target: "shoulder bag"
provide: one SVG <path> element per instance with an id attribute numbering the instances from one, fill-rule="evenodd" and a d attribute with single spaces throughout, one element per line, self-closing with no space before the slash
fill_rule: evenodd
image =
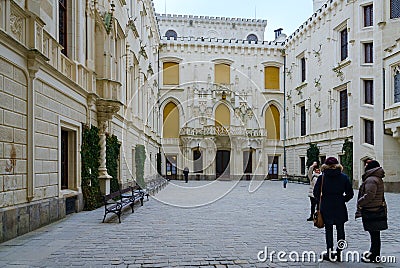
<path id="1" fill-rule="evenodd" d="M 319 201 L 318 208 L 314 213 L 313 218 L 314 226 L 318 228 L 322 228 L 324 227 L 324 223 L 322 215 L 320 209 L 321 209 L 322 199 L 322 193 L 324 177 L 323 175 L 322 178 L 320 192 L 320 196 Z"/>

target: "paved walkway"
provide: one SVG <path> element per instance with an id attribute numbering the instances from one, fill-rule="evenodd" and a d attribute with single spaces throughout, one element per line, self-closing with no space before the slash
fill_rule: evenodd
<path id="1" fill-rule="evenodd" d="M 215 182 L 210 185 L 205 182 L 191 181 L 187 184 L 180 182 L 172 182 L 155 197 L 161 201 L 152 198 L 132 214 L 126 209 L 120 225 L 114 216 L 106 223 L 101 223 L 103 212 L 102 208 L 95 211 L 72 214 L 63 220 L 7 242 L 0 244 L 0 267 L 69 267 L 73 266 L 96 267 L 238 267 L 359 267 L 359 263 L 297 262 L 279 262 L 275 254 L 275 261 L 259 262 L 256 255 L 266 247 L 271 251 L 301 252 L 312 250 L 318 253 L 324 250 L 324 231 L 313 227 L 311 222 L 307 222 L 309 203 L 307 196 L 308 185 L 290 184 L 284 190 L 280 182 L 264 182 L 257 191 L 249 194 L 249 182 L 243 181 L 238 183 L 229 181 Z M 382 233 L 382 255 L 396 255 L 398 264 L 382 264 L 378 267 L 400 267 L 400 227 L 398 223 L 400 219 L 399 194 L 386 194 L 389 206 L 390 230 Z M 359 250 L 363 252 L 369 248 L 368 234 L 362 230 L 361 220 L 354 221 L 355 199 L 348 206 L 351 220 L 346 224 L 348 250 Z M 363 267 L 376 267 L 370 263 Z"/>

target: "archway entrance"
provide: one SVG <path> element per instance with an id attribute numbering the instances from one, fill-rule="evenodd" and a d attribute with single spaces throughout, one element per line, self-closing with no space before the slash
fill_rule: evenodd
<path id="1" fill-rule="evenodd" d="M 217 151 L 216 160 L 216 178 L 221 177 L 229 177 L 230 175 L 230 151 L 226 150 L 219 150 Z"/>

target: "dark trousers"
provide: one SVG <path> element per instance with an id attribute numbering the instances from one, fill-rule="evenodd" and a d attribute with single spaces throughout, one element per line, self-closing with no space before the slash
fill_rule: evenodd
<path id="1" fill-rule="evenodd" d="M 316 199 L 317 198 L 311 197 L 310 196 L 311 210 L 311 216 L 309 217 L 313 217 L 316 207 L 318 203 Z"/>
<path id="2" fill-rule="evenodd" d="M 371 247 L 370 245 L 371 258 L 376 258 L 376 256 L 380 256 L 381 246 L 380 231 L 368 231 L 370 235 L 371 239 Z"/>
<path id="3" fill-rule="evenodd" d="M 326 243 L 328 252 L 333 250 L 333 225 L 331 224 L 325 224 L 325 231 Z M 342 224 L 336 224 L 337 236 L 337 241 L 341 240 L 345 240 L 345 236 L 344 223 L 340 223 Z"/>

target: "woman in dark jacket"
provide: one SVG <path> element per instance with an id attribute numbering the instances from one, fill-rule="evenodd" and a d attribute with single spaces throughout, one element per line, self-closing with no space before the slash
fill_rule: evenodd
<path id="1" fill-rule="evenodd" d="M 322 173 L 319 177 L 313 191 L 315 197 L 319 203 L 320 209 L 325 225 L 325 234 L 327 249 L 327 254 L 323 254 L 323 259 L 331 261 L 341 261 L 341 250 L 339 247 L 336 253 L 333 250 L 333 225 L 336 225 L 337 235 L 337 241 L 341 240 L 345 240 L 345 236 L 344 223 L 348 221 L 348 215 L 347 208 L 345 203 L 352 199 L 354 195 L 354 192 L 347 175 L 342 172 L 343 168 L 339 163 L 337 159 L 333 157 L 326 158 L 325 164 L 321 166 Z M 321 189 L 321 183 L 322 185 L 322 197 L 320 197 Z"/>
<path id="2" fill-rule="evenodd" d="M 362 177 L 363 182 L 360 187 L 358 195 L 356 219 L 361 214 L 364 230 L 369 232 L 371 239 L 370 251 L 362 260 L 366 262 L 379 262 L 380 250 L 381 248 L 380 231 L 388 229 L 387 221 L 386 206 L 384 195 L 384 184 L 382 179 L 386 174 L 378 162 L 374 160 L 368 160 L 365 167 L 365 172 Z"/>

